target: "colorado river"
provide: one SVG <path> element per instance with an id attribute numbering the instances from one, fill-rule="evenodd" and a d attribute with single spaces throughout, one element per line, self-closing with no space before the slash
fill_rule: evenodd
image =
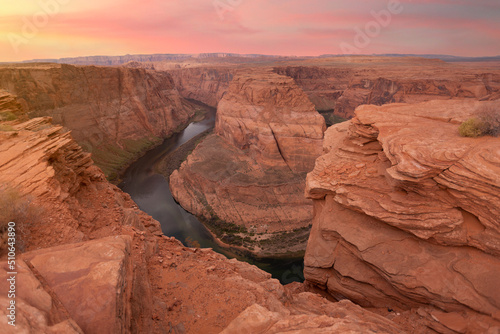
<path id="1" fill-rule="evenodd" d="M 269 272 L 283 283 L 303 280 L 302 270 L 304 265 L 302 259 L 255 259 L 249 256 L 237 255 L 218 245 L 208 230 L 197 218 L 186 211 L 176 203 L 171 194 L 167 180 L 161 175 L 154 171 L 154 166 L 160 162 L 164 157 L 194 137 L 203 132 L 214 127 L 215 121 L 215 109 L 211 109 L 206 115 L 204 120 L 192 123 L 182 131 L 165 140 L 161 145 L 149 151 L 127 169 L 122 177 L 122 183 L 118 185 L 122 190 L 128 193 L 141 209 L 160 222 L 163 233 L 168 236 L 173 236 L 185 244 L 187 239 L 191 242 L 197 242 L 203 248 L 210 248 L 231 258 L 235 257 L 239 259 L 256 265 L 265 271 Z"/>

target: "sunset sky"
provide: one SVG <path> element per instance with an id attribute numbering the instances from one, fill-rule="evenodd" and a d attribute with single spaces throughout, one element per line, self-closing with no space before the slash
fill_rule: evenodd
<path id="1" fill-rule="evenodd" d="M 2 0 L 0 11 L 0 61 L 15 61 L 38 58 L 55 58 L 81 56 L 162 53 L 191 53 L 222 52 L 304 56 L 309 55 L 352 53 L 368 54 L 383 53 L 449 54 L 463 56 L 489 56 L 500 55 L 500 0 L 400 0 L 399 5 L 393 0 L 187 0 Z M 381 15 L 378 22 L 374 17 L 374 12 Z"/>

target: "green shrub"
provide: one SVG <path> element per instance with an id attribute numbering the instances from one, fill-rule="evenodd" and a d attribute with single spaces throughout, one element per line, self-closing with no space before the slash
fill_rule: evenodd
<path id="1" fill-rule="evenodd" d="M 9 111 L 5 112 L 1 112 L 0 115 L 0 121 L 12 121 L 17 119 L 17 116 L 13 113 Z"/>
<path id="2" fill-rule="evenodd" d="M 16 130 L 12 127 L 12 126 L 4 124 L 0 124 L 0 131 L 4 131 L 7 132 Z"/>
<path id="3" fill-rule="evenodd" d="M 461 124 L 459 128 L 459 134 L 464 137 L 478 137 L 488 135 L 498 137 L 496 136 L 500 136 L 500 103 L 493 104 L 489 104 L 481 106 L 478 112 L 476 117 L 471 118 Z"/>
<path id="4" fill-rule="evenodd" d="M 483 132 L 484 125 L 479 119 L 475 118 L 471 118 L 461 124 L 459 128 L 459 134 L 464 137 L 478 137 L 484 135 Z"/>

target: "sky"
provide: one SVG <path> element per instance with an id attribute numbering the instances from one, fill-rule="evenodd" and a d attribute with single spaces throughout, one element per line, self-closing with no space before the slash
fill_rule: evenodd
<path id="1" fill-rule="evenodd" d="M 500 0 L 494 0 L 291 0 L 21 0 L 0 0 L 0 62 L 34 59 L 84 56 L 165 53 L 206 53 L 219 52 L 300 56 L 315 56 L 323 54 L 380 54 L 384 53 L 417 54 L 444 54 L 462 56 L 500 56 Z"/>

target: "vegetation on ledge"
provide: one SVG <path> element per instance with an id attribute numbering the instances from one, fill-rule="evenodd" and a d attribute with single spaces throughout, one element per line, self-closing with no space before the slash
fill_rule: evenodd
<path id="1" fill-rule="evenodd" d="M 496 137 L 500 136 L 500 104 L 496 103 L 498 104 L 483 106 L 479 112 L 477 117 L 470 118 L 461 124 L 459 128 L 459 134 L 463 137 L 479 137 L 488 135 Z"/>

